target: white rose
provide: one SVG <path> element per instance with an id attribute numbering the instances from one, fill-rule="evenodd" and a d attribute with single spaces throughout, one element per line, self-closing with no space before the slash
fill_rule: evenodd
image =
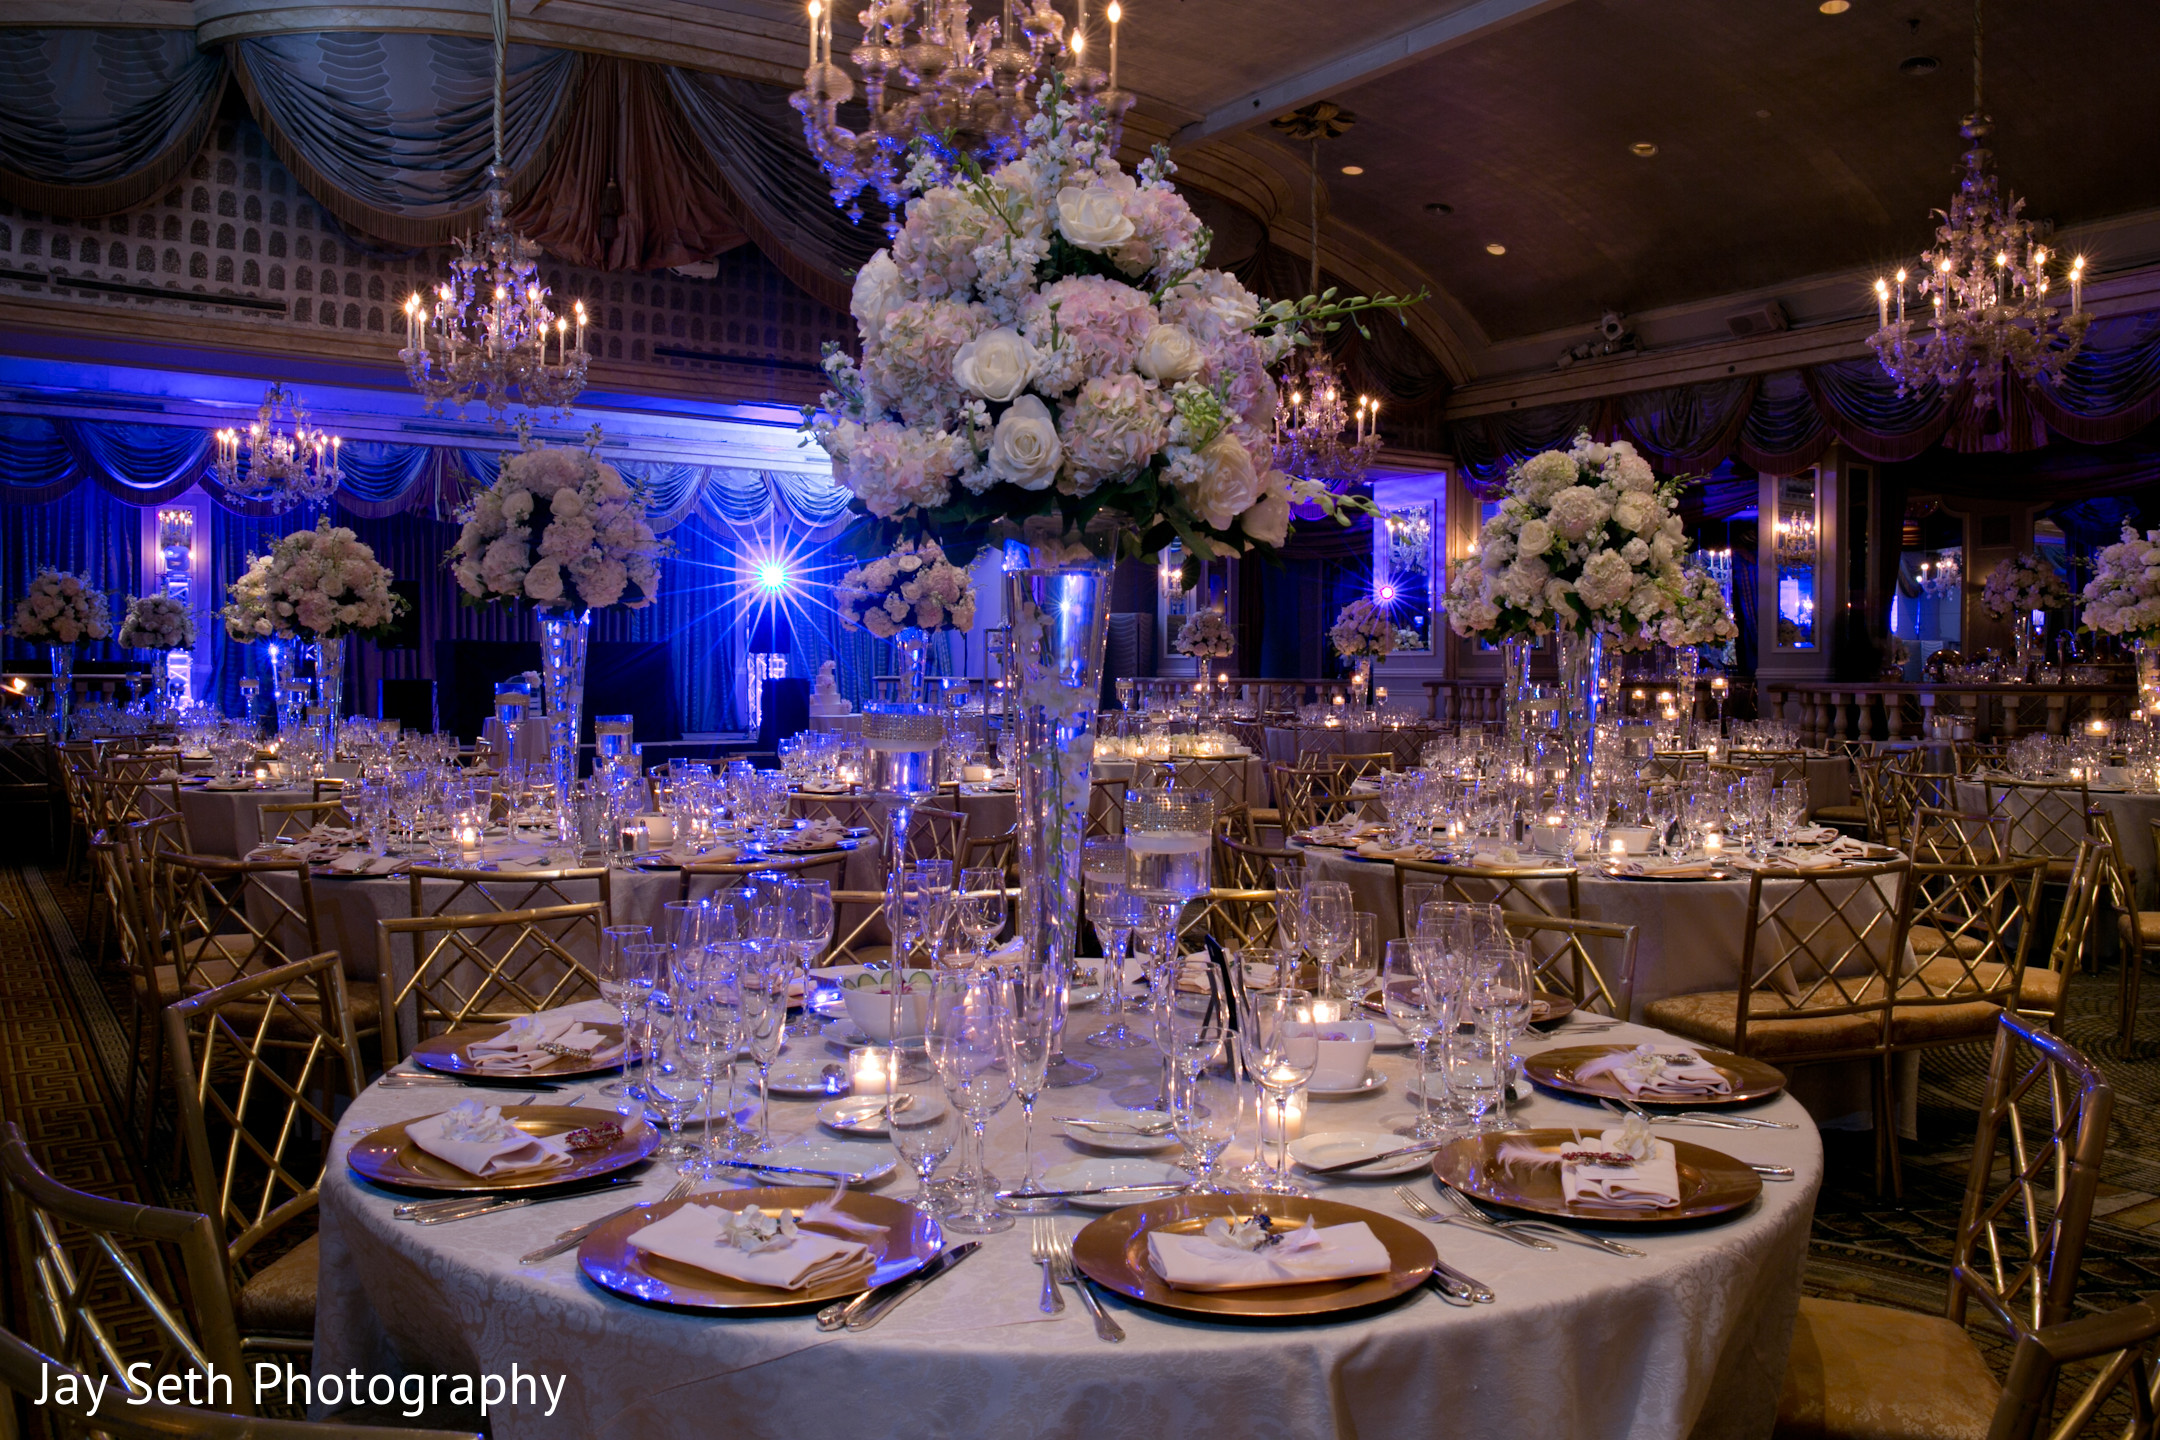
<path id="1" fill-rule="evenodd" d="M 524 581 L 525 593 L 535 601 L 545 604 L 562 598 L 564 591 L 563 579 L 559 563 L 553 558 L 541 560 L 527 571 Z"/>
<path id="2" fill-rule="evenodd" d="M 1261 483 L 1246 447 L 1228 434 L 1222 435 L 1196 453 L 1201 468 L 1198 480 L 1185 490 L 1185 498 L 1193 513 L 1214 530 L 1227 530 L 1259 497 Z"/>
<path id="3" fill-rule="evenodd" d="M 1147 333 L 1135 365 L 1140 373 L 1160 383 L 1171 384 L 1191 378 L 1201 369 L 1202 357 L 1199 345 L 1189 331 L 1178 325 L 1157 324 Z"/>
<path id="4" fill-rule="evenodd" d="M 1066 187 L 1057 192 L 1057 229 L 1072 244 L 1082 249 L 1094 251 L 1110 250 L 1128 240 L 1134 234 L 1134 224 L 1125 212 L 1123 195 L 1118 188 L 1099 182 L 1084 189 Z M 1125 188 L 1130 189 L 1133 183 L 1127 178 Z"/>
<path id="5" fill-rule="evenodd" d="M 1271 471 L 1263 478 L 1261 495 L 1242 517 L 1242 530 L 1248 538 L 1262 545 L 1278 547 L 1285 543 L 1290 517 L 1290 506 L 1287 491 L 1287 477 L 1280 471 Z"/>
<path id="6" fill-rule="evenodd" d="M 1552 528 L 1545 521 L 1533 519 L 1525 523 L 1518 536 L 1518 547 L 1522 554 L 1541 555 L 1551 548 L 1553 537 Z"/>
<path id="7" fill-rule="evenodd" d="M 955 381 L 965 389 L 990 401 L 1002 403 L 1015 399 L 1026 386 L 1032 374 L 1035 361 L 1034 348 L 1015 329 L 1001 328 L 984 333 L 961 346 L 954 358 L 952 371 Z"/>
<path id="8" fill-rule="evenodd" d="M 879 337 L 882 322 L 888 312 L 906 300 L 906 284 L 899 268 L 886 250 L 881 249 L 873 255 L 857 274 L 850 302 L 851 313 L 860 328 L 865 344 L 875 343 Z"/>
<path id="9" fill-rule="evenodd" d="M 999 420 L 989 448 L 989 467 L 999 478 L 1027 490 L 1043 490 L 1051 484 L 1064 457 L 1056 427 L 1041 399 L 1025 394 L 1011 405 Z"/>

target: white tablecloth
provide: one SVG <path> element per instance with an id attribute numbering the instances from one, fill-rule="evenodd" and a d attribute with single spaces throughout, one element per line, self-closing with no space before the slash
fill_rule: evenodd
<path id="1" fill-rule="evenodd" d="M 569 1377 L 553 1417 L 532 1406 L 494 1412 L 496 1438 L 850 1440 L 867 1435 L 1102 1440 L 1239 1435 L 1285 1440 L 1324 1436 L 1565 1436 L 1599 1440 L 1768 1436 L 1784 1370 L 1822 1154 L 1798 1104 L 1784 1098 L 1763 1113 L 1804 1123 L 1795 1131 L 1669 1133 L 1746 1159 L 1794 1166 L 1796 1182 L 1767 1184 L 1758 1204 L 1725 1225 L 1626 1236 L 1651 1256 L 1625 1260 L 1573 1246 L 1539 1253 L 1455 1226 L 1426 1229 L 1444 1258 L 1494 1288 L 1498 1303 L 1458 1310 L 1422 1290 L 1377 1314 L 1336 1324 L 1255 1327 L 1189 1322 L 1109 1299 L 1129 1341 L 1104 1345 L 1069 1291 L 1062 1316 L 1041 1316 L 1026 1219 L 866 1333 L 822 1336 L 807 1315 L 731 1319 L 651 1310 L 599 1290 L 579 1274 L 574 1253 L 526 1266 L 516 1257 L 566 1227 L 615 1209 L 631 1197 L 618 1191 L 426 1229 L 391 1218 L 397 1197 L 354 1181 L 342 1154 L 366 1128 L 436 1112 L 454 1099 L 434 1090 L 370 1090 L 343 1116 L 323 1190 L 315 1372 L 538 1372 Z M 1152 1051 L 1106 1057 L 1072 1043 L 1107 1074 L 1092 1087 L 1044 1093 L 1036 1139 L 1045 1165 L 1079 1153 L 1042 1115 L 1082 1113 L 1155 1068 Z M 1315 1101 L 1308 1127 L 1389 1124 L 1408 1115 L 1401 1054 L 1380 1055 L 1390 1091 L 1353 1102 Z M 1018 1176 L 1019 1106 L 1011 1105 L 989 1127 L 993 1169 L 1008 1180 Z M 1540 1094 L 1521 1107 L 1526 1124 L 1600 1125 L 1602 1112 Z M 1388 1187 L 1410 1182 L 1430 1196 L 1431 1180 L 1333 1184 L 1323 1194 L 1404 1216 Z M 775 1103 L 776 1134 L 816 1129 L 807 1101 Z M 636 1194 L 655 1199 L 675 1178 L 656 1166 Z M 1624 1030 L 1600 1038 L 1633 1042 L 1649 1033 Z"/>
<path id="2" fill-rule="evenodd" d="M 1264 730 L 1265 760 L 1270 764 L 1297 764 L 1307 755 L 1373 754 L 1388 753 L 1394 756 L 1396 769 L 1418 765 L 1425 745 L 1440 733 L 1436 728 L 1416 726 L 1368 730 L 1304 726 L 1271 726 Z"/>
<path id="3" fill-rule="evenodd" d="M 2160 794 L 2092 789 L 2087 792 L 2088 803 L 2110 813 L 2122 848 L 2122 861 L 2134 872 L 2139 909 L 2160 908 L 2160 882 L 2152 826 L 2160 817 Z M 2010 812 L 2013 816 L 2013 843 L 2024 843 L 2059 854 L 2067 853 L 2082 831 L 2069 812 L 2076 808 L 2075 790 L 2064 790 L 2065 800 L 2029 791 L 2010 792 Z M 1982 814 L 1986 808 L 1986 790 L 1982 782 L 1960 780 L 1956 788 L 1958 808 L 1965 813 Z M 2033 819 L 2021 824 L 2017 818 L 2034 811 Z"/>
<path id="4" fill-rule="evenodd" d="M 180 806 L 188 830 L 190 846 L 195 854 L 238 859 L 257 846 L 262 840 L 262 806 L 306 803 L 313 800 L 313 786 L 220 791 L 184 787 L 180 793 Z M 145 813 L 162 813 L 163 797 L 155 792 L 145 792 Z"/>

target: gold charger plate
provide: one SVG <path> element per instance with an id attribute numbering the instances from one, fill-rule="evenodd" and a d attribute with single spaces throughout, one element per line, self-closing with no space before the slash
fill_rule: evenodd
<path id="1" fill-rule="evenodd" d="M 1533 1015 L 1528 1024 L 1535 1029 L 1542 1029 L 1557 1025 L 1576 1012 L 1577 1007 L 1574 1001 L 1568 997 L 1540 989 L 1534 992 L 1533 1007 L 1543 1006 L 1543 1013 L 1537 1013 L 1534 1007 Z"/>
<path id="2" fill-rule="evenodd" d="M 482 1178 L 470 1174 L 419 1148 L 406 1133 L 410 1120 L 380 1127 L 357 1141 L 348 1152 L 348 1166 L 364 1179 L 389 1186 L 444 1192 L 510 1192 L 558 1186 L 596 1179 L 639 1163 L 658 1147 L 661 1137 L 649 1124 L 639 1121 L 626 1126 L 623 1136 L 607 1149 L 575 1157 L 569 1167 Z M 610 1112 L 581 1107 L 532 1105 L 502 1107 L 501 1116 L 529 1134 L 551 1136 L 620 1119 Z"/>
<path id="3" fill-rule="evenodd" d="M 1644 1226 L 1697 1220 L 1734 1211 L 1751 1204 L 1761 1193 L 1762 1180 L 1750 1167 L 1724 1154 L 1683 1141 L 1673 1141 L 1681 1193 L 1678 1207 L 1650 1211 L 1592 1202 L 1569 1203 L 1563 1198 L 1560 1164 L 1503 1166 L 1496 1156 L 1502 1144 L 1526 1145 L 1553 1154 L 1580 1144 L 1575 1130 L 1538 1129 L 1524 1131 L 1479 1133 L 1453 1142 L 1433 1158 L 1435 1177 L 1474 1199 L 1546 1217 L 1605 1225 Z"/>
<path id="4" fill-rule="evenodd" d="M 1073 1258 L 1079 1270 L 1109 1290 L 1154 1306 L 1202 1318 L 1301 1320 L 1377 1305 L 1415 1289 L 1432 1273 L 1438 1258 L 1431 1242 L 1414 1228 L 1390 1216 L 1335 1201 L 1278 1195 L 1186 1195 L 1125 1207 L 1088 1224 L 1074 1237 Z M 1182 1290 L 1171 1286 L 1154 1271 L 1148 1257 L 1147 1238 L 1151 1231 L 1197 1235 L 1212 1218 L 1233 1214 L 1247 1216 L 1262 1212 L 1296 1222 L 1309 1218 L 1322 1228 L 1363 1220 L 1390 1253 L 1390 1269 L 1385 1275 L 1223 1292 Z"/>
<path id="5" fill-rule="evenodd" d="M 1635 1046 L 1622 1044 L 1595 1044 L 1549 1049 L 1525 1058 L 1524 1071 L 1533 1082 L 1565 1093 L 1617 1100 L 1632 1100 L 1647 1107 L 1672 1106 L 1688 1108 L 1744 1104 L 1781 1094 L 1787 1082 L 1783 1072 L 1761 1061 L 1731 1053 L 1697 1048 L 1695 1052 L 1722 1074 L 1731 1086 L 1730 1094 L 1669 1097 L 1632 1096 L 1610 1071 L 1580 1081 L 1574 1071 L 1589 1061 L 1612 1054 L 1632 1051 Z"/>
<path id="6" fill-rule="evenodd" d="M 412 1059 L 429 1070 L 504 1082 L 508 1085 L 539 1078 L 554 1079 L 611 1073 L 621 1068 L 621 1058 L 597 1063 L 560 1055 L 537 1069 L 515 1072 L 489 1071 L 472 1063 L 467 1047 L 493 1039 L 509 1028 L 507 1023 L 465 1026 L 420 1042 L 412 1048 Z M 584 1027 L 603 1035 L 604 1045 L 622 1045 L 622 1029 L 618 1023 L 586 1022 Z"/>
<path id="7" fill-rule="evenodd" d="M 705 1194 L 643 1208 L 606 1222 L 580 1243 L 578 1258 L 581 1271 L 603 1289 L 646 1303 L 707 1312 L 775 1311 L 814 1307 L 857 1294 L 915 1272 L 941 1252 L 944 1237 L 936 1224 L 904 1201 L 850 1191 L 838 1203 L 842 1212 L 887 1228 L 883 1237 L 847 1237 L 837 1230 L 827 1232 L 847 1238 L 864 1238 L 875 1259 L 872 1267 L 794 1292 L 744 1283 L 644 1252 L 629 1243 L 634 1232 L 688 1204 L 736 1210 L 754 1204 L 765 1210 L 800 1210 L 832 1196 L 825 1187 L 768 1187 Z"/>

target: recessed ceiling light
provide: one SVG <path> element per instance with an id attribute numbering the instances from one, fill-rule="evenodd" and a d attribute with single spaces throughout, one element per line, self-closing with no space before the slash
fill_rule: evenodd
<path id="1" fill-rule="evenodd" d="M 1427 213 L 1444 216 L 1454 213 L 1454 208 L 1451 204 L 1444 202 L 1427 202 L 1423 207 Z"/>
<path id="2" fill-rule="evenodd" d="M 1649 158 L 1655 156 L 1658 152 L 1658 146 L 1652 142 L 1643 141 L 1633 143 L 1630 147 L 1631 153 L 1640 158 Z"/>
<path id="3" fill-rule="evenodd" d="M 1817 9 L 1822 13 L 1828 15 L 1836 15 L 1846 13 L 1851 7 L 1851 0 L 1822 0 Z"/>
<path id="4" fill-rule="evenodd" d="M 1496 256 L 1504 255 L 1506 252 L 1506 245 L 1497 242 L 1487 243 L 1485 248 L 1489 254 Z"/>
<path id="5" fill-rule="evenodd" d="M 1899 72 L 1908 76 L 1924 76 L 1934 74 L 1940 67 L 1939 60 L 1935 56 L 1917 55 L 1906 59 L 1899 64 Z"/>
<path id="6" fill-rule="evenodd" d="M 1364 171 L 1362 166 L 1352 165 L 1346 165 L 1341 168 L 1341 173 L 1350 176 L 1355 176 L 1362 175 Z"/>

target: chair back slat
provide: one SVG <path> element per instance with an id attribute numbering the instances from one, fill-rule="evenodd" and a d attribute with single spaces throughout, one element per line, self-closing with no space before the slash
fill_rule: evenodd
<path id="1" fill-rule="evenodd" d="M 468 913 L 502 913 L 597 902 L 606 918 L 613 916 L 611 868 L 599 866 L 510 871 L 421 866 L 407 867 L 410 913 L 414 916 L 438 916 Z M 434 896 L 428 896 L 429 882 L 437 882 Z"/>
<path id="2" fill-rule="evenodd" d="M 2029 951 L 2039 927 L 2038 898 L 2046 862 L 2036 858 L 1988 863 L 1915 863 L 1912 868 L 1913 913 L 1908 932 L 1913 964 L 1900 984 L 1899 1009 L 1983 1001 L 2014 1008 Z"/>
<path id="3" fill-rule="evenodd" d="M 2080 842 L 2094 838 L 2089 790 L 2084 782 L 2040 782 L 1991 777 L 1984 781 L 1988 811 L 2008 816 L 2013 854 L 2055 859 L 2073 856 Z"/>
<path id="4" fill-rule="evenodd" d="M 1188 906 L 1180 919 L 1180 936 L 1196 944 L 1199 936 L 1211 934 L 1228 949 L 1278 949 L 1280 892 L 1272 888 L 1214 888 Z"/>
<path id="5" fill-rule="evenodd" d="M 1986 1440 L 2070 1440 L 2094 1426 L 2117 1391 L 2128 1387 L 2123 1403 L 2111 1408 L 2129 1410 L 2128 1423 L 2117 1433 L 2124 1440 L 2151 1440 L 2160 1428 L 2160 1364 L 2156 1364 L 2153 1343 L 2160 1335 L 2160 1306 L 2148 1301 L 2100 1314 L 2048 1325 L 2018 1338 Z M 2082 1389 L 2066 1400 L 2060 1386 L 2067 1368 L 2073 1366 L 2086 1378 Z"/>
<path id="6" fill-rule="evenodd" d="M 1394 863 L 1398 914 L 1402 914 L 1405 886 L 1420 883 L 1439 886 L 1444 898 L 1457 903 L 1492 904 L 1507 912 L 1580 920 L 1580 873 L 1572 866 L 1479 866 L 1397 859 Z M 1564 906 L 1558 908 L 1541 893 L 1541 888 L 1556 881 L 1564 886 Z M 1416 916 L 1403 915 L 1404 933 L 1415 932 Z"/>
<path id="7" fill-rule="evenodd" d="M 421 1039 L 466 1025 L 505 1021 L 600 995 L 597 967 L 606 915 L 597 901 L 499 913 L 462 913 L 377 921 L 378 983 L 381 989 L 383 1047 L 386 1066 Z M 399 966 L 397 951 L 405 947 L 407 963 Z"/>
<path id="8" fill-rule="evenodd" d="M 1917 862 L 1939 864 L 1982 864 L 2012 859 L 2009 817 L 1999 813 L 1966 813 L 1933 806 L 1915 806 L 1909 819 L 1907 851 Z"/>
<path id="9" fill-rule="evenodd" d="M 1759 869 L 1750 875 L 1748 927 L 1744 934 L 1735 1022 L 1735 1049 L 1748 1054 L 1750 1027 L 1781 1021 L 1818 1021 L 1851 1015 L 1865 1019 L 1849 1042 L 1824 1047 L 1836 1054 L 1879 1054 L 1888 1043 L 1888 1024 L 1913 904 L 1910 861 L 1902 860 L 1850 866 L 1831 874 L 1767 875 Z"/>
<path id="10" fill-rule="evenodd" d="M 172 965 L 182 989 L 208 988 L 244 975 L 266 971 L 318 953 L 322 948 L 310 867 L 303 861 L 233 861 L 160 849 L 154 857 L 168 965 Z"/>
<path id="11" fill-rule="evenodd" d="M 1628 1019 L 1638 955 L 1638 926 L 1513 912 L 1502 915 L 1507 933 L 1522 938 L 1529 946 L 1538 988 L 1564 996 L 1579 1007 L 1623 1019 Z M 1602 961 L 1593 950 L 1603 951 Z"/>
<path id="12" fill-rule="evenodd" d="M 262 842 L 266 844 L 287 843 L 306 839 L 316 825 L 351 828 L 352 820 L 338 799 L 260 806 Z"/>

